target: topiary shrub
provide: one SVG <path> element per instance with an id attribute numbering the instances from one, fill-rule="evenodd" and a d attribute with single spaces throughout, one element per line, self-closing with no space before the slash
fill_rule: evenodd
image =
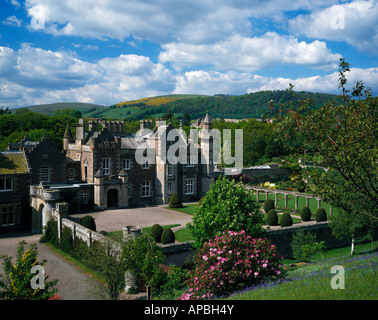
<path id="1" fill-rule="evenodd" d="M 171 197 L 169 205 L 170 208 L 179 208 L 183 207 L 183 205 L 180 200 L 179 194 L 176 191 Z"/>
<path id="2" fill-rule="evenodd" d="M 161 237 L 163 230 L 162 226 L 158 224 L 155 224 L 151 227 L 150 232 L 150 236 L 155 239 L 156 242 L 161 242 Z"/>
<path id="3" fill-rule="evenodd" d="M 324 208 L 319 208 L 316 212 L 315 216 L 316 222 L 320 222 L 327 221 L 327 217 L 326 212 Z"/>
<path id="4" fill-rule="evenodd" d="M 297 182 L 295 186 L 298 192 L 304 192 L 305 190 L 305 188 L 306 186 L 304 181 L 301 180 Z"/>
<path id="5" fill-rule="evenodd" d="M 278 224 L 278 217 L 277 213 L 275 209 L 271 209 L 268 213 L 266 218 L 267 222 L 268 225 L 270 226 L 274 226 Z"/>
<path id="6" fill-rule="evenodd" d="M 270 210 L 275 208 L 274 203 L 275 202 L 271 199 L 267 199 L 264 203 L 263 206 L 265 213 L 268 213 Z"/>
<path id="7" fill-rule="evenodd" d="M 81 219 L 80 224 L 81 225 L 91 230 L 96 231 L 96 224 L 94 218 L 92 216 L 86 215 L 88 216 L 85 216 Z"/>
<path id="8" fill-rule="evenodd" d="M 304 221 L 310 221 L 311 219 L 311 210 L 309 209 L 310 208 L 306 206 L 302 208 L 300 212 L 301 220 Z"/>
<path id="9" fill-rule="evenodd" d="M 280 225 L 281 227 L 285 227 L 292 226 L 293 222 L 291 215 L 288 213 L 283 213 L 280 218 Z"/>
<path id="10" fill-rule="evenodd" d="M 161 240 L 162 244 L 167 244 L 176 242 L 175 241 L 175 236 L 171 228 L 168 228 L 164 229 L 161 235 Z"/>

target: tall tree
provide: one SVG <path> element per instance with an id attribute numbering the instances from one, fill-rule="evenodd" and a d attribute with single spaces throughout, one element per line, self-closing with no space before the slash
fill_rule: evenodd
<path id="1" fill-rule="evenodd" d="M 295 133 L 297 138 L 302 140 L 304 149 L 313 149 L 325 170 L 319 171 L 319 174 L 308 175 L 314 193 L 333 205 L 341 208 L 350 214 L 365 215 L 371 219 L 378 220 L 378 185 L 377 178 L 378 148 L 377 140 L 378 128 L 378 97 L 372 97 L 370 88 L 365 88 L 362 82 L 357 81 L 352 93 L 346 88 L 347 81 L 346 74 L 350 69 L 345 59 L 340 59 L 339 86 L 342 92 L 342 103 L 327 103 L 318 111 L 309 110 L 310 100 L 301 101 L 299 108 L 291 108 L 288 116 L 295 124 Z M 282 134 L 286 133 L 282 130 Z"/>

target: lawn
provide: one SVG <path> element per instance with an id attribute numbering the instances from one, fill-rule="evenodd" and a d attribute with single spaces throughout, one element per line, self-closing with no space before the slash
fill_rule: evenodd
<path id="1" fill-rule="evenodd" d="M 378 299 L 378 251 L 376 250 L 368 253 L 355 255 L 354 256 L 346 255 L 312 263 L 306 265 L 287 272 L 285 278 L 279 281 L 262 284 L 253 288 L 249 288 L 234 294 L 227 299 L 234 300 L 366 300 L 374 300 Z M 341 266 L 344 270 L 344 289 L 333 289 L 331 286 L 331 280 L 335 276 L 339 277 L 339 273 L 331 273 L 331 268 L 336 265 Z M 328 255 L 332 255 L 331 250 L 329 250 Z M 341 284 L 340 279 L 335 284 Z"/>
<path id="2" fill-rule="evenodd" d="M 194 215 L 195 213 L 196 208 L 198 204 L 199 203 L 195 203 L 193 204 L 183 205 L 183 207 L 181 208 L 175 208 L 165 207 L 163 208 L 173 210 L 177 211 L 191 215 Z"/>

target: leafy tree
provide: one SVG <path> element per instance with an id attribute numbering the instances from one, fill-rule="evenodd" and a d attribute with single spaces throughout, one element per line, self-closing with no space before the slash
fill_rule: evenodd
<path id="1" fill-rule="evenodd" d="M 339 87 L 342 91 L 342 104 L 330 103 L 325 105 L 317 112 L 309 109 L 310 101 L 305 100 L 301 103 L 299 108 L 292 108 L 288 115 L 296 126 L 296 136 L 303 140 L 303 148 L 313 150 L 325 169 L 318 174 L 307 174 L 311 189 L 314 193 L 333 205 L 341 208 L 350 214 L 365 215 L 374 220 L 378 220 L 378 184 L 377 179 L 378 147 L 377 143 L 378 125 L 378 98 L 371 96 L 370 90 L 365 88 L 361 82 L 356 83 L 351 96 L 345 86 L 347 82 L 345 74 L 349 71 L 349 64 L 341 58 L 339 73 Z"/>
<path id="2" fill-rule="evenodd" d="M 141 235 L 134 239 L 128 240 L 124 246 L 122 252 L 122 261 L 123 269 L 135 275 L 143 277 L 150 293 L 154 287 L 156 287 L 163 277 L 164 272 L 160 266 L 163 262 L 163 255 L 161 247 L 157 246 L 155 240 L 149 236 L 145 235 Z"/>
<path id="3" fill-rule="evenodd" d="M 197 207 L 192 223 L 187 225 L 190 231 L 191 231 L 195 240 L 194 246 L 199 249 L 208 239 L 213 238 L 218 235 L 219 237 L 225 230 L 232 230 L 237 232 L 243 230 L 248 234 L 254 237 L 262 234 L 262 216 L 258 210 L 258 206 L 253 199 L 252 191 L 245 189 L 241 182 L 235 185 L 234 181 L 225 177 L 221 177 L 210 186 L 210 189 L 202 201 L 201 206 Z"/>
<path id="4" fill-rule="evenodd" d="M 102 243 L 96 242 L 95 241 L 91 248 L 88 252 L 88 260 L 87 262 L 90 267 L 98 272 L 106 282 L 106 289 L 110 300 L 117 300 L 124 288 L 125 273 L 122 267 L 122 260 L 119 258 L 121 253 L 121 248 L 119 248 L 110 241 L 106 241 Z"/>
<path id="5" fill-rule="evenodd" d="M 44 279 L 44 284 L 43 288 L 32 289 L 31 280 L 38 275 L 31 273 L 32 267 L 38 265 L 43 266 L 47 260 L 38 261 L 37 258 L 38 252 L 36 244 L 32 244 L 29 249 L 25 251 L 26 241 L 22 241 L 18 243 L 16 259 L 16 263 L 12 264 L 12 258 L 5 255 L 0 256 L 2 258 L 5 275 L 0 275 L 0 299 L 9 300 L 46 300 L 52 297 L 57 291 L 54 287 L 57 284 L 57 280 L 47 281 L 47 275 Z"/>

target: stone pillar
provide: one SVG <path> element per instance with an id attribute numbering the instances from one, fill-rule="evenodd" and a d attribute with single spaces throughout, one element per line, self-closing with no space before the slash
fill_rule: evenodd
<path id="1" fill-rule="evenodd" d="M 141 235 L 142 235 L 142 228 L 138 226 L 127 226 L 123 228 L 123 241 L 126 242 L 129 240 L 133 240 L 134 239 Z M 133 274 L 129 272 L 125 272 L 125 289 L 124 287 L 125 292 L 127 292 L 132 288 L 138 288 L 138 276 Z"/>
<path id="2" fill-rule="evenodd" d="M 290 195 L 286 194 L 284 195 L 285 203 L 285 208 L 289 207 L 288 206 L 288 196 Z"/>
<path id="3" fill-rule="evenodd" d="M 306 197 L 306 206 L 309 207 L 309 199 L 310 198 Z"/>
<path id="4" fill-rule="evenodd" d="M 62 227 L 62 219 L 68 215 L 69 208 L 68 207 L 68 203 L 64 202 L 62 203 L 57 203 L 56 206 L 55 213 L 57 218 L 58 230 L 58 238 L 61 239 L 63 225 Z"/>
<path id="5" fill-rule="evenodd" d="M 278 192 L 275 192 L 275 207 L 279 206 L 278 205 Z"/>

